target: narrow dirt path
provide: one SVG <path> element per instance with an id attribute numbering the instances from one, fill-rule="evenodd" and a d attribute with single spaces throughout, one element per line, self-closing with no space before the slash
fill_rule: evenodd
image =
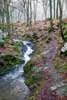
<path id="1" fill-rule="evenodd" d="M 58 93 L 57 95 L 56 89 L 61 87 L 65 85 L 63 82 L 62 76 L 58 73 L 56 69 L 54 69 L 53 63 L 53 59 L 54 59 L 57 52 L 57 42 L 55 38 L 53 32 L 51 35 L 51 40 L 49 44 L 48 43 L 48 48 L 49 52 L 48 52 L 46 61 L 44 69 L 45 71 L 45 75 L 44 75 L 46 82 L 45 86 L 44 87 L 40 93 L 36 98 L 35 100 L 64 100 L 59 98 L 58 97 Z"/>

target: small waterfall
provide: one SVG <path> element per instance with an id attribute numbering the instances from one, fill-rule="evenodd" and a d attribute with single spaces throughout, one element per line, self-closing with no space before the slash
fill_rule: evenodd
<path id="1" fill-rule="evenodd" d="M 30 54 L 32 54 L 33 50 L 31 48 L 28 44 L 32 43 L 27 41 L 22 41 L 23 43 L 23 49 L 24 55 L 22 59 L 23 60 L 25 61 L 23 65 L 22 63 L 19 67 L 19 65 L 15 65 L 18 66 L 12 71 L 5 75 L 4 79 L 8 79 L 6 80 L 10 79 L 14 79 L 18 77 L 23 74 L 24 70 L 23 72 L 23 68 L 27 62 L 31 59 Z M 18 41 L 20 40 L 16 40 L 14 41 Z M 26 48 L 26 52 L 25 49 L 24 48 Z"/>
<path id="2" fill-rule="evenodd" d="M 30 42 L 24 41 L 23 40 L 23 44 L 27 47 L 27 51 L 24 55 L 24 59 L 23 59 L 25 62 L 25 64 L 31 59 L 30 54 L 32 54 L 33 50 L 31 48 L 28 44 L 30 44 Z"/>

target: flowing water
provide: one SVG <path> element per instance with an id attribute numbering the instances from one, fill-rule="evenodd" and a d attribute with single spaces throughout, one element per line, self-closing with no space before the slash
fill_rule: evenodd
<path id="1" fill-rule="evenodd" d="M 22 59 L 26 62 L 23 63 L 25 64 L 17 65 L 18 67 L 8 73 L 0 78 L 0 100 L 28 100 L 28 97 L 30 92 L 28 88 L 24 83 L 24 79 L 23 74 L 24 70 L 23 72 L 23 68 L 27 62 L 31 59 L 30 55 L 31 55 L 33 51 L 32 48 L 33 46 L 31 42 L 23 41 L 23 48 L 22 46 L 23 50 L 23 53 L 24 55 Z"/>

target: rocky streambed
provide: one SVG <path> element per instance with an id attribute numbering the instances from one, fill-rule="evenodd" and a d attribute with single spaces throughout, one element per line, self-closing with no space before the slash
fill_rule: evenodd
<path id="1" fill-rule="evenodd" d="M 1 77 L 0 78 L 0 100 L 28 100 L 29 94 L 30 92 L 27 86 L 25 85 L 24 80 L 25 80 L 23 76 L 24 70 L 23 69 L 25 65 L 31 58 L 30 54 L 31 55 L 33 51 L 33 44 L 30 42 L 26 41 L 22 41 L 23 43 L 22 52 L 23 50 L 23 55 L 22 60 L 24 60 L 24 63 L 20 65 L 16 65 L 18 66 L 14 69 L 10 71 Z"/>

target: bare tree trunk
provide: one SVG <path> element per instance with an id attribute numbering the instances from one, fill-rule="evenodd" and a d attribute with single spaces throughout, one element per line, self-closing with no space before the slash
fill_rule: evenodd
<path id="1" fill-rule="evenodd" d="M 55 5 L 56 1 L 54 0 L 54 19 L 55 17 Z"/>
<path id="2" fill-rule="evenodd" d="M 49 0 L 50 8 L 50 21 L 51 31 L 53 28 L 52 17 L 52 0 Z"/>
<path id="3" fill-rule="evenodd" d="M 30 27 L 32 23 L 32 1 L 30 0 Z"/>
<path id="4" fill-rule="evenodd" d="M 23 5 L 24 3 L 23 8 L 25 9 L 26 4 L 26 0 L 23 0 Z M 24 13 L 24 23 L 26 21 L 25 16 L 25 10 Z"/>
<path id="5" fill-rule="evenodd" d="M 28 0 L 27 7 L 27 26 L 29 26 L 29 6 L 30 0 Z"/>
<path id="6" fill-rule="evenodd" d="M 60 13 L 59 21 L 60 25 L 60 30 L 61 36 L 63 41 L 66 42 L 66 40 L 63 33 L 62 24 L 62 9 L 61 0 L 58 0 Z"/>
<path id="7" fill-rule="evenodd" d="M 36 21 L 37 13 L 37 8 L 38 0 L 34 0 L 33 3 L 34 1 L 34 21 Z"/>
<path id="8" fill-rule="evenodd" d="M 2 26 L 3 33 L 5 31 L 4 28 L 4 21 L 5 23 L 4 18 L 4 7 L 3 9 L 3 13 L 2 20 L 3 28 Z"/>
<path id="9" fill-rule="evenodd" d="M 10 21 L 9 8 L 9 4 L 8 0 L 4 0 L 5 9 L 6 11 L 6 16 L 7 26 L 7 30 L 9 37 L 10 35 Z"/>
<path id="10" fill-rule="evenodd" d="M 59 7 L 58 1 L 59 0 L 57 0 L 57 5 L 56 12 L 56 16 L 57 20 L 59 17 L 58 12 L 59 8 L 58 5 Z"/>
<path id="11" fill-rule="evenodd" d="M 45 16 L 45 20 L 47 17 L 47 13 L 48 5 L 48 1 L 46 0 L 42 0 L 43 7 Z"/>

